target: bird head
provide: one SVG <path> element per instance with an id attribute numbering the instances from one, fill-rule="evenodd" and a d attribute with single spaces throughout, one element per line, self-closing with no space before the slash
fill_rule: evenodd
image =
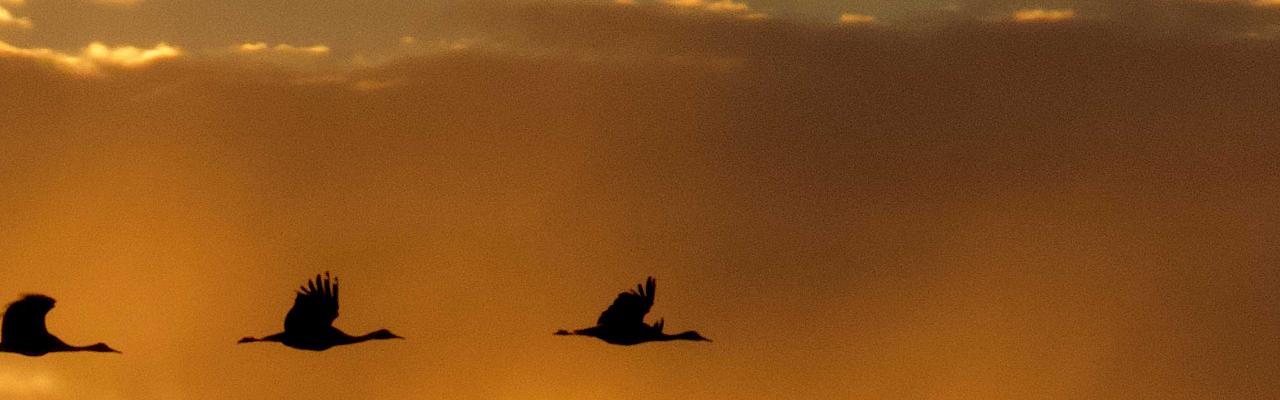
<path id="1" fill-rule="evenodd" d="M 696 341 L 704 341 L 711 342 L 711 340 L 702 336 L 696 331 L 688 331 L 673 336 L 678 339 Z"/>
<path id="2" fill-rule="evenodd" d="M 394 334 L 388 330 L 383 329 L 370 333 L 369 337 L 373 339 L 405 339 L 402 337 Z"/>

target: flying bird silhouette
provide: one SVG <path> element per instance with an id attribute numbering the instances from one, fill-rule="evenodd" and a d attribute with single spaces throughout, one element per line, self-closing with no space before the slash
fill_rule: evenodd
<path id="1" fill-rule="evenodd" d="M 574 335 L 594 337 L 611 344 L 620 345 L 633 345 L 646 342 L 679 340 L 702 341 L 711 341 L 695 331 L 688 331 L 673 335 L 663 333 L 664 322 L 661 318 L 657 323 L 651 325 L 644 323 L 644 316 L 648 313 L 654 302 L 655 278 L 649 277 L 644 286 L 637 285 L 635 290 L 620 293 L 613 303 L 598 317 L 597 326 L 576 330 L 558 330 L 555 335 Z"/>
<path id="2" fill-rule="evenodd" d="M 32 294 L 10 304 L 5 312 L 0 330 L 0 352 L 10 352 L 35 357 L 54 352 L 78 352 L 82 351 L 120 353 L 103 343 L 86 346 L 75 346 L 69 345 L 48 332 L 45 321 L 47 314 L 55 305 L 55 299 L 44 295 Z"/>
<path id="3" fill-rule="evenodd" d="M 333 321 L 338 317 L 338 284 L 336 278 L 331 281 L 328 271 L 323 276 L 317 275 L 313 281 L 309 281 L 297 293 L 294 304 L 286 316 L 284 324 L 284 332 L 260 338 L 248 337 L 240 339 L 237 343 L 270 342 L 278 342 L 290 347 L 303 350 L 322 351 L 335 346 L 361 343 L 369 340 L 392 339 L 404 339 L 384 329 L 360 336 L 351 336 L 332 326 Z"/>

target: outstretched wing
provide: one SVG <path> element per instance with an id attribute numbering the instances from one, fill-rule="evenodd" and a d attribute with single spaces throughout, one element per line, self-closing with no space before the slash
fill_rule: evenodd
<path id="1" fill-rule="evenodd" d="M 644 286 L 637 285 L 637 289 L 619 294 L 610 307 L 601 314 L 596 325 L 603 326 L 631 325 L 639 323 L 643 324 L 644 317 L 649 311 L 654 301 L 655 280 L 650 276 Z"/>
<path id="2" fill-rule="evenodd" d="M 338 285 L 335 278 L 332 282 L 327 271 L 323 276 L 319 275 L 312 281 L 308 281 L 306 286 L 301 287 L 295 298 L 295 303 L 288 313 L 285 320 L 285 332 L 307 332 L 326 328 L 331 326 L 333 322 L 338 316 Z"/>
<path id="3" fill-rule="evenodd" d="M 47 314 L 54 306 L 55 300 L 45 295 L 27 295 L 21 299 L 10 304 L 3 317 L 3 321 L 0 325 L 0 342 L 15 344 L 29 341 L 42 339 L 48 336 L 45 320 Z"/>

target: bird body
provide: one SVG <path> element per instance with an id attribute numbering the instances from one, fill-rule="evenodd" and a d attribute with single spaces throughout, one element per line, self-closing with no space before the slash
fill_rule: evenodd
<path id="1" fill-rule="evenodd" d="M 0 351 L 36 357 L 55 352 L 105 352 L 120 353 L 103 343 L 87 346 L 71 346 L 48 332 L 45 322 L 46 315 L 55 306 L 55 300 L 47 296 L 35 294 L 25 296 L 21 299 L 10 304 L 6 310 L 0 328 Z"/>
<path id="2" fill-rule="evenodd" d="M 352 336 L 332 326 L 338 315 L 338 285 L 336 279 L 331 280 L 327 271 L 323 277 L 318 274 L 313 281 L 309 281 L 297 293 L 294 304 L 286 316 L 283 332 L 259 338 L 247 337 L 240 339 L 238 343 L 278 342 L 295 349 L 315 351 L 323 351 L 335 346 L 359 343 L 371 340 L 394 339 L 404 339 L 384 329 L 360 336 Z"/>
<path id="3" fill-rule="evenodd" d="M 620 293 L 613 303 L 599 317 L 596 326 L 575 330 L 558 330 L 555 335 L 572 335 L 594 337 L 610 344 L 619 345 L 632 345 L 649 342 L 680 340 L 699 341 L 711 341 L 695 331 L 689 331 L 673 335 L 664 333 L 664 321 L 660 320 L 651 326 L 642 320 L 652 307 L 656 286 L 654 278 L 649 277 L 643 286 L 638 285 L 635 290 Z"/>
<path id="4" fill-rule="evenodd" d="M 301 334 L 292 334 L 288 331 L 264 337 L 259 339 L 250 337 L 242 338 L 239 343 L 266 342 L 279 342 L 289 347 L 303 350 L 322 351 L 336 346 L 360 343 L 365 341 L 379 339 L 403 339 L 385 330 L 379 330 L 363 336 L 351 336 L 334 327 L 328 327 L 327 329 Z"/>

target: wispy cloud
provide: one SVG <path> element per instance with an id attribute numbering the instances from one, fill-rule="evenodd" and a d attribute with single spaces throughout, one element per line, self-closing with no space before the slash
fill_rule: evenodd
<path id="1" fill-rule="evenodd" d="M 1074 19 L 1076 16 L 1076 11 L 1072 9 L 1048 9 L 1037 8 L 1033 9 L 1023 9 L 1015 11 L 1012 15 L 1012 19 L 1017 22 L 1028 23 L 1044 23 L 1059 22 Z"/>
<path id="2" fill-rule="evenodd" d="M 841 24 L 852 25 L 856 25 L 874 23 L 877 21 L 876 17 L 868 15 L 853 13 L 844 13 L 839 16 L 839 21 Z"/>
<path id="3" fill-rule="evenodd" d="M 756 11 L 744 2 L 729 0 L 661 0 L 661 3 L 673 7 L 689 9 L 695 9 L 718 13 L 733 14 L 748 19 L 761 19 L 769 16 L 765 13 Z M 623 0 L 615 2 L 621 4 L 634 4 L 634 0 Z"/>
<path id="4" fill-rule="evenodd" d="M 16 17 L 8 10 L 3 7 L 0 7 L 0 28 L 5 27 L 14 27 L 22 29 L 28 29 L 34 26 L 32 22 L 29 18 L 23 17 Z M 21 4 L 19 1 L 17 4 Z"/>
<path id="5" fill-rule="evenodd" d="M 331 49 L 327 46 L 323 45 L 303 46 L 297 46 L 283 43 L 272 46 L 264 42 L 253 42 L 242 44 L 236 47 L 237 52 L 249 54 L 266 52 L 282 54 L 296 55 L 319 56 L 329 55 Z"/>
<path id="6" fill-rule="evenodd" d="M 709 3 L 704 7 L 708 10 L 722 12 L 745 12 L 750 8 L 747 4 L 730 0 L 722 0 Z"/>
<path id="7" fill-rule="evenodd" d="M 116 6 L 132 6 L 140 3 L 144 0 L 90 0 L 94 3 L 103 5 Z"/>
<path id="8" fill-rule="evenodd" d="M 145 66 L 162 60 L 176 58 L 183 54 L 181 49 L 162 42 L 151 48 L 141 48 L 133 46 L 110 46 L 100 42 L 93 42 L 76 54 L 66 53 L 47 48 L 22 48 L 0 41 L 0 57 L 9 57 L 24 58 L 51 63 L 62 69 L 73 73 L 90 75 L 99 74 L 104 66 L 124 68 L 135 68 Z"/>
<path id="9" fill-rule="evenodd" d="M 9 370 L 0 370 L 0 393 L 9 396 L 22 396 L 43 398 L 52 395 L 57 389 L 57 382 L 50 374 L 43 372 L 33 372 Z"/>
<path id="10" fill-rule="evenodd" d="M 662 0 L 663 3 L 669 5 L 679 7 L 701 7 L 705 4 L 705 0 Z"/>
<path id="11" fill-rule="evenodd" d="M 112 47 L 99 42 L 93 42 L 82 53 L 84 57 L 98 64 L 112 65 L 126 67 L 136 67 L 150 64 L 158 60 L 176 58 L 182 54 L 182 50 L 164 43 L 160 43 L 150 49 L 131 46 L 124 46 Z"/>

